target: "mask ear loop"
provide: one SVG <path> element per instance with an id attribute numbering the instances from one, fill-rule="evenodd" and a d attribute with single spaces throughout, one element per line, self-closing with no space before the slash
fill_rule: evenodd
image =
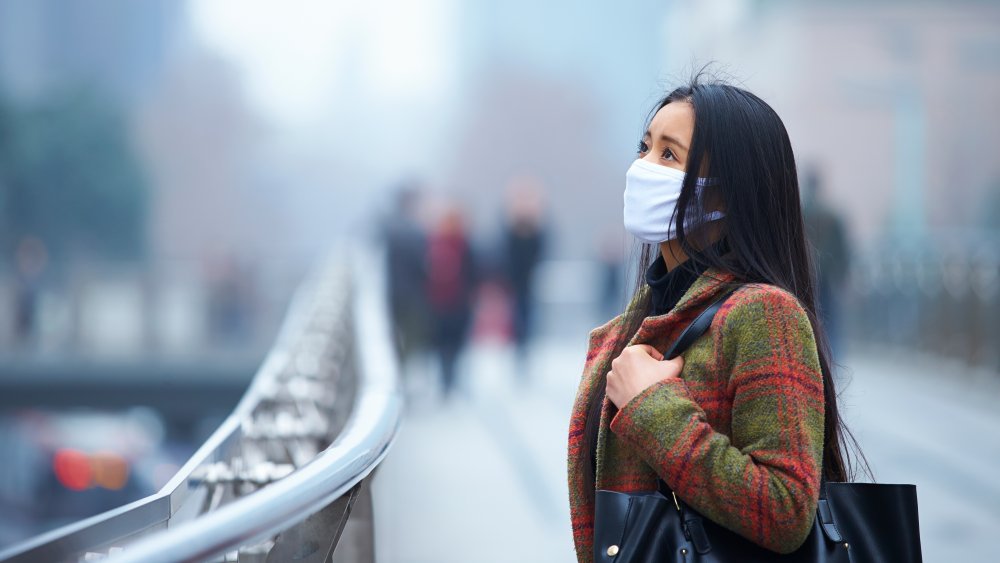
<path id="1" fill-rule="evenodd" d="M 725 212 L 721 210 L 710 210 L 706 209 L 706 194 L 704 188 L 717 186 L 721 183 L 718 178 L 712 177 L 696 177 L 694 200 L 690 204 L 694 207 L 689 210 L 685 217 L 685 234 L 692 233 L 696 238 L 700 236 L 697 232 L 702 227 L 710 223 L 721 220 L 725 218 Z M 686 220 L 690 217 L 696 217 L 690 221 Z"/>

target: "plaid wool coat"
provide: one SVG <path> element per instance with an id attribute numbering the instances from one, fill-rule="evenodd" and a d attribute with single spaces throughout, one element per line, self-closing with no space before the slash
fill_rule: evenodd
<path id="1" fill-rule="evenodd" d="M 680 499 L 710 519 L 777 553 L 793 551 L 803 543 L 811 528 L 819 496 L 824 430 L 824 391 L 817 350 L 811 323 L 794 295 L 773 286 L 757 284 L 740 287 L 718 311 L 708 332 L 683 353 L 684 366 L 679 378 L 663 380 L 643 391 L 619 411 L 605 397 L 598 434 L 596 488 L 627 492 L 656 490 L 658 477 L 663 479 Z M 617 337 L 622 316 L 592 331 L 583 375 L 571 415 L 568 454 L 569 495 L 573 535 L 579 562 L 592 562 L 595 491 L 584 487 L 583 466 L 592 460 L 583 438 L 588 406 Z M 646 318 L 630 343 L 647 343 L 664 353 L 682 330 L 732 282 L 732 275 L 710 269 L 697 279 L 670 313 Z"/>

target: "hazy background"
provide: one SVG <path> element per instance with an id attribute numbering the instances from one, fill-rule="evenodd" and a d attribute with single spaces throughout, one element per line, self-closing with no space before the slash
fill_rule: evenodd
<path id="1" fill-rule="evenodd" d="M 368 2 L 175 0 L 1 0 L 0 13 L 0 446 L 10 453 L 0 470 L 0 546 L 147 494 L 161 485 L 230 410 L 271 342 L 292 291 L 314 262 L 343 236 L 378 240 L 400 182 L 419 187 L 418 221 L 427 229 L 452 205 L 464 215 L 476 261 L 502 271 L 501 236 L 510 186 L 530 183 L 541 196 L 546 246 L 531 281 L 536 315 L 530 370 L 554 381 L 549 406 L 552 436 L 559 437 L 577 379 L 587 332 L 609 316 L 626 291 L 602 281 L 606 269 L 619 281 L 633 245 L 621 228 L 622 183 L 646 118 L 658 98 L 704 65 L 763 97 L 784 118 L 802 170 L 814 170 L 821 181 L 820 207 L 844 229 L 846 281 L 838 287 L 839 358 L 849 369 L 853 358 L 907 358 L 964 394 L 892 380 L 959 412 L 971 397 L 994 404 L 1000 368 L 1000 4 L 990 1 L 843 1 L 721 0 L 606 3 L 442 0 Z M 476 358 L 509 341 L 497 292 L 477 292 L 473 344 L 459 364 L 459 378 L 475 378 Z M 419 415 L 441 414 L 432 399 L 418 393 L 415 430 L 399 451 L 429 456 L 420 439 L 442 444 L 461 411 L 422 427 Z M 552 505 L 564 502 L 556 438 L 528 463 L 550 476 Z M 984 465 L 1000 461 L 996 417 L 965 430 L 987 446 L 975 453 Z M 412 386 L 431 385 L 434 360 L 419 356 L 407 366 Z M 550 507 L 542 510 L 557 535 L 563 514 Z M 553 557 L 570 557 L 567 526 Z M 977 507 L 993 525 L 1000 520 L 994 503 Z M 941 481 L 970 479 L 944 466 Z"/>

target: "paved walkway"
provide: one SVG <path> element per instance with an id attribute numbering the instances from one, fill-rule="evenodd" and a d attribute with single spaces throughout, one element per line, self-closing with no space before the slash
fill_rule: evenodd
<path id="1" fill-rule="evenodd" d="M 506 348 L 479 346 L 463 358 L 463 387 L 452 402 L 440 402 L 428 367 L 409 370 L 410 403 L 400 436 L 375 481 L 376 525 L 378 560 L 382 563 L 458 562 L 467 563 L 520 561 L 554 563 L 575 561 L 569 527 L 565 480 L 565 431 L 585 351 L 582 342 L 577 345 L 550 343 L 539 345 L 527 368 L 526 386 L 518 384 L 518 362 Z M 1000 377 L 971 374 L 961 366 L 929 358 L 896 355 L 879 358 L 865 354 L 848 361 L 850 381 L 840 403 L 880 481 L 918 483 L 925 561 L 993 561 L 996 556 L 990 542 L 1000 530 L 1000 482 L 996 477 L 1000 459 Z"/>

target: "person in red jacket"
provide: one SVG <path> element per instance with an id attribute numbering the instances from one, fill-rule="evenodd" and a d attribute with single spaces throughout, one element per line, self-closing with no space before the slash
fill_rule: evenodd
<path id="1" fill-rule="evenodd" d="M 427 298 L 431 314 L 431 323 L 433 328 L 432 343 L 440 361 L 443 394 L 446 399 L 452 394 L 456 383 L 456 365 L 458 357 L 465 344 L 470 323 L 475 282 L 475 267 L 462 213 L 456 206 L 446 211 L 429 236 L 427 250 Z"/>
<path id="2" fill-rule="evenodd" d="M 794 155 L 785 128 L 775 111 L 753 93 L 724 83 L 696 80 L 665 95 L 648 123 L 624 182 L 624 224 L 627 231 L 644 243 L 638 289 L 625 312 L 591 333 L 584 371 L 571 415 L 568 446 L 569 493 L 573 533 L 579 561 L 593 560 L 594 502 L 596 489 L 631 492 L 656 490 L 659 478 L 685 503 L 716 523 L 774 552 L 792 553 L 804 542 L 813 524 L 822 478 L 841 482 L 848 474 L 848 462 L 823 327 L 816 316 L 816 289 L 805 238 Z M 674 360 L 663 361 L 663 354 L 702 309 L 732 290 L 707 333 Z"/>

